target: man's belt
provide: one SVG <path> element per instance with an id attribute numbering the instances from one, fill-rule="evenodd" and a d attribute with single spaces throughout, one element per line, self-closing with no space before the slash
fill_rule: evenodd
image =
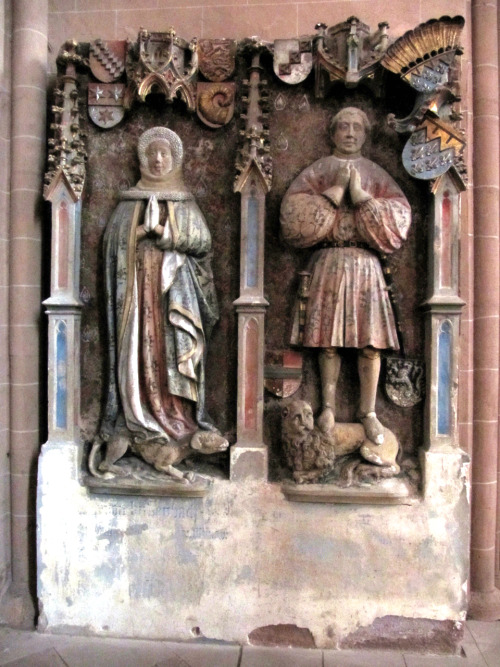
<path id="1" fill-rule="evenodd" d="M 371 250 L 373 252 L 377 252 L 368 244 L 364 242 L 350 241 L 328 241 L 320 244 L 319 248 L 359 248 L 367 250 Z"/>

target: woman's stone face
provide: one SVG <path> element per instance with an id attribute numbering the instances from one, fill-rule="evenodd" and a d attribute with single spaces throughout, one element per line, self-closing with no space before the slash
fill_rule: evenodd
<path id="1" fill-rule="evenodd" d="M 148 167 L 151 174 L 159 177 L 164 176 L 172 170 L 173 163 L 171 150 L 168 142 L 161 140 L 155 140 L 149 144 L 146 150 L 146 155 L 148 163 Z"/>

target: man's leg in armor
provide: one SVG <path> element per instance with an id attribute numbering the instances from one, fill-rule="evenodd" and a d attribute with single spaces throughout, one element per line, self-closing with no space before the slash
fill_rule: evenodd
<path id="1" fill-rule="evenodd" d="M 319 428 L 325 432 L 333 427 L 335 423 L 335 410 L 336 390 L 341 364 L 341 357 L 338 355 L 337 348 L 323 348 L 319 354 L 319 364 L 321 381 L 322 397 L 322 411 L 318 421 Z"/>
<path id="2" fill-rule="evenodd" d="M 378 419 L 376 415 L 375 408 L 376 397 L 381 363 L 380 352 L 371 347 L 367 347 L 360 350 L 358 354 L 358 368 L 360 383 L 360 395 L 359 418 L 364 427 L 368 439 L 379 445 L 384 442 L 384 433 L 383 426 Z"/>

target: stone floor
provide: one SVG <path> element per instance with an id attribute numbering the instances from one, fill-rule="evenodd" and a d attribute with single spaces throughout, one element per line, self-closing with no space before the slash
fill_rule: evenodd
<path id="1" fill-rule="evenodd" d="M 500 622 L 486 623 L 468 620 L 463 644 L 462 657 L 450 657 L 391 651 L 340 651 L 304 649 L 270 648 L 209 643 L 181 643 L 42 634 L 0 627 L 0 665 L 12 667 L 366 667 L 479 667 L 500 667 Z"/>

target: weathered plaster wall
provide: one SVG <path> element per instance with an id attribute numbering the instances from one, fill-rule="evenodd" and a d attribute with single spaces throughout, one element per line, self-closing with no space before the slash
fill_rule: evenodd
<path id="1" fill-rule="evenodd" d="M 430 619 L 431 632 L 437 632 L 445 620 L 443 636 L 460 638 L 461 623 L 465 620 L 468 571 L 468 529 L 467 467 L 459 454 L 435 455 L 428 463 L 430 497 L 408 506 L 330 505 L 286 502 L 278 485 L 261 482 L 232 482 L 218 478 L 205 499 L 143 498 L 93 496 L 78 483 L 79 455 L 76 447 L 62 443 L 42 452 L 38 503 L 40 628 L 52 632 L 70 632 L 186 640 L 198 637 L 244 643 L 260 634 L 276 640 L 279 629 L 265 627 L 288 625 L 309 630 L 315 646 L 337 648 L 368 640 L 372 623 L 389 616 L 407 619 L 406 635 L 416 641 L 420 619 Z M 397 635 L 389 632 L 388 643 L 397 644 Z M 291 634 L 292 643 L 301 635 L 298 631 Z"/>
<path id="2" fill-rule="evenodd" d="M 0 600 L 10 581 L 11 571 L 10 494 L 9 423 L 10 400 L 8 340 L 9 245 L 10 159 L 11 53 L 11 8 L 9 0 L 1 0 L 0 7 Z"/>

